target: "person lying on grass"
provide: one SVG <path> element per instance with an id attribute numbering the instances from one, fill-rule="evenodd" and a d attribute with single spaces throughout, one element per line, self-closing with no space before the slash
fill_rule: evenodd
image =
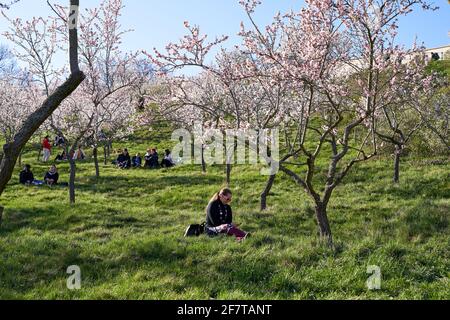
<path id="1" fill-rule="evenodd" d="M 248 237 L 250 234 L 243 231 L 238 228 L 238 226 L 232 223 L 233 221 L 232 210 L 229 204 L 231 203 L 232 197 L 232 193 L 230 189 L 224 188 L 214 195 L 207 206 L 206 229 L 207 234 L 211 236 L 215 236 L 219 234 L 226 234 L 230 236 L 235 236 L 238 241 L 240 241 Z"/>
<path id="2" fill-rule="evenodd" d="M 46 174 L 44 178 L 45 183 L 49 186 L 53 186 L 58 184 L 59 176 L 57 169 L 55 165 L 52 165 L 49 170 Z"/>

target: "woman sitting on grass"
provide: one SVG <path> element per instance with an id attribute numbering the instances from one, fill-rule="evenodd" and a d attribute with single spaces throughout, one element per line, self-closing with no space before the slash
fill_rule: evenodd
<path id="1" fill-rule="evenodd" d="M 77 152 L 76 150 L 74 154 L 73 155 L 73 160 L 83 160 L 87 157 L 86 156 L 84 152 L 81 147 L 82 146 L 79 146 Z"/>
<path id="2" fill-rule="evenodd" d="M 170 168 L 175 166 L 175 163 L 172 157 L 171 152 L 172 151 L 168 150 L 169 149 L 165 150 L 165 156 L 161 163 L 161 167 L 163 167 Z"/>
<path id="3" fill-rule="evenodd" d="M 232 197 L 232 193 L 230 189 L 225 188 L 220 191 L 214 195 L 209 204 L 206 210 L 207 211 L 206 224 L 206 231 L 210 236 L 214 236 L 220 234 L 226 234 L 230 236 L 235 236 L 238 241 L 240 241 L 248 237 L 250 234 L 240 230 L 237 226 L 232 223 L 233 218 L 232 215 L 232 210 L 229 204 L 231 203 Z"/>
<path id="4" fill-rule="evenodd" d="M 28 165 L 25 165 L 23 169 L 20 173 L 19 180 L 21 184 L 28 185 L 32 184 L 35 180 L 34 181 L 34 176 L 31 170 L 31 166 L 27 164 Z"/>
<path id="5" fill-rule="evenodd" d="M 49 170 L 46 174 L 44 178 L 45 183 L 49 186 L 57 185 L 58 184 L 59 176 L 57 169 L 55 165 L 52 165 Z"/>
<path id="6" fill-rule="evenodd" d="M 55 162 L 60 161 L 64 161 L 68 160 L 67 158 L 66 151 L 65 153 L 64 149 L 60 155 L 59 153 L 55 160 Z"/>
<path id="7" fill-rule="evenodd" d="M 117 161 L 117 165 L 119 169 L 129 169 L 131 166 L 131 158 L 129 154 L 128 149 L 124 149 L 123 153 L 118 156 Z"/>

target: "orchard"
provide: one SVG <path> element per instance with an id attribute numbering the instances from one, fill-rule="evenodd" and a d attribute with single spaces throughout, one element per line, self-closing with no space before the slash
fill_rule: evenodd
<path id="1" fill-rule="evenodd" d="M 119 299 L 218 300 L 389 299 L 449 299 L 449 189 L 450 45 L 442 55 L 418 38 L 409 46 L 401 42 L 404 21 L 415 14 L 442 19 L 442 8 L 427 0 L 300 0 L 291 11 L 270 12 L 270 24 L 260 23 L 267 10 L 266 1 L 235 0 L 243 21 L 226 35 L 210 37 L 202 26 L 186 20 L 172 22 L 185 28 L 181 39 L 164 38 L 165 44 L 151 46 L 152 30 L 146 39 L 140 39 L 138 49 L 127 41 L 143 25 L 129 17 L 125 0 L 78 1 L 51 1 L 41 4 L 49 15 L 27 19 L 13 15 L 25 0 L 0 3 L 3 24 L 0 50 L 0 299 Z M 71 265 L 82 273 L 76 291 L 67 288 L 65 270 Z M 367 269 L 379 270 L 376 287 L 368 280 Z M 185 229 L 202 228 L 194 238 Z"/>

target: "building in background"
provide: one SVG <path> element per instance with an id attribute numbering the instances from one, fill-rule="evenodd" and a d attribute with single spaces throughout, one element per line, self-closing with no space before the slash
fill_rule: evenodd
<path id="1" fill-rule="evenodd" d="M 450 45 L 446 45 L 448 46 L 444 46 L 435 48 L 427 49 L 426 52 L 429 56 L 429 58 L 436 60 L 450 60 Z"/>

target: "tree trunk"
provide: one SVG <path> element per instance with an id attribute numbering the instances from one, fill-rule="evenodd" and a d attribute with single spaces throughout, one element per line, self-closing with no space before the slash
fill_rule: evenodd
<path id="1" fill-rule="evenodd" d="M 38 163 L 39 162 L 41 158 L 42 148 L 39 148 L 37 159 Z"/>
<path id="2" fill-rule="evenodd" d="M 98 158 L 98 148 L 96 147 L 94 147 L 93 152 L 94 161 L 96 173 L 96 179 L 99 179 L 100 175 L 100 172 Z"/>
<path id="3" fill-rule="evenodd" d="M 107 147 L 105 146 L 103 147 L 104 155 L 104 164 L 106 167 L 107 163 L 107 157 L 108 159 L 107 154 Z"/>
<path id="4" fill-rule="evenodd" d="M 229 188 L 231 185 L 231 175 L 233 162 L 232 160 L 236 146 L 236 142 L 235 141 L 232 152 L 229 151 L 226 144 L 225 147 L 224 145 L 226 152 L 226 183 Z"/>
<path id="5" fill-rule="evenodd" d="M 271 175 L 268 180 L 265 188 L 261 195 L 261 211 L 265 211 L 267 208 L 267 197 L 269 194 L 273 186 L 276 176 L 277 175 Z"/>
<path id="6" fill-rule="evenodd" d="M 394 163 L 394 183 L 397 184 L 400 182 L 400 168 L 401 152 L 402 154 L 401 147 L 398 145 L 395 146 L 394 158 L 395 156 Z"/>
<path id="7" fill-rule="evenodd" d="M 75 91 L 85 78 L 84 73 L 80 71 L 78 63 L 78 32 L 77 28 L 78 14 L 78 10 L 73 10 L 70 15 L 71 19 L 69 25 L 69 57 L 71 76 L 60 86 L 43 102 L 41 106 L 24 121 L 11 143 L 8 143 L 3 146 L 4 156 L 0 163 L 0 195 L 2 194 L 6 186 L 11 179 L 16 162 L 21 151 L 33 135 L 39 128 L 51 115 L 59 106 L 63 101 Z M 70 0 L 71 7 L 79 7 L 79 0 Z"/>
<path id="8" fill-rule="evenodd" d="M 324 240 L 326 241 L 328 246 L 333 247 L 333 241 L 332 234 L 329 222 L 327 215 L 327 207 L 325 204 L 321 203 L 316 204 L 316 209 L 315 207 L 317 221 L 319 226 L 320 233 L 320 237 Z"/>
<path id="9" fill-rule="evenodd" d="M 72 159 L 69 160 L 70 164 L 70 169 L 69 188 L 69 192 L 70 204 L 75 204 L 76 199 L 75 188 L 76 167 L 76 164 L 74 160 Z"/>
<path id="10" fill-rule="evenodd" d="M 19 167 L 22 167 L 22 156 L 23 152 L 20 152 L 18 161 L 19 165 Z"/>
<path id="11" fill-rule="evenodd" d="M 231 164 L 227 164 L 226 167 L 226 181 L 227 187 L 230 187 L 231 185 L 231 176 L 232 166 Z"/>
<path id="12" fill-rule="evenodd" d="M 201 155 L 202 167 L 202 172 L 205 173 L 207 172 L 206 163 L 204 157 L 204 146 L 202 145 Z"/>
<path id="13" fill-rule="evenodd" d="M 0 195 L 2 194 L 7 184 L 11 178 L 17 160 L 20 153 L 26 144 L 39 127 L 43 124 L 57 108 L 79 85 L 83 81 L 85 77 L 82 72 L 78 72 L 78 73 L 71 75 L 64 84 L 57 88 L 55 92 L 49 97 L 45 101 L 39 109 L 29 116 L 22 126 L 18 133 L 14 137 L 13 142 L 7 144 L 3 146 L 4 156 L 0 165 Z"/>

